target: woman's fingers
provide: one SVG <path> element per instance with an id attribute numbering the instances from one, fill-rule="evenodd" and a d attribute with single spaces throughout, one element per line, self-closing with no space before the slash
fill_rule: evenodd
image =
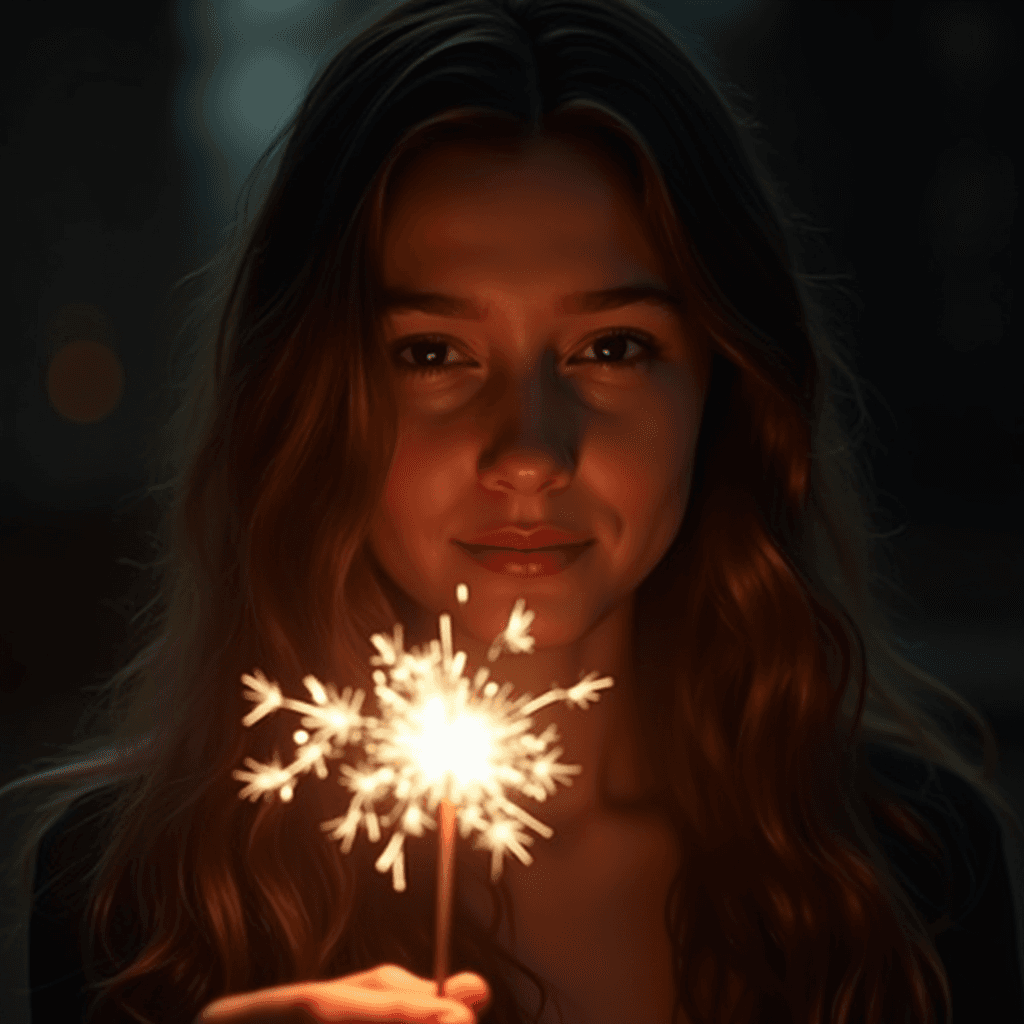
<path id="1" fill-rule="evenodd" d="M 331 1022 L 357 1022 L 368 1021 L 401 1024 L 475 1024 L 475 1015 L 466 1005 L 450 997 L 437 998 L 431 987 L 426 991 L 376 989 L 345 985 L 344 989 L 332 982 L 325 982 L 322 987 L 307 994 L 305 1004 L 313 1013 L 312 1020 Z"/>
<path id="2" fill-rule="evenodd" d="M 346 981 L 375 989 L 389 989 L 406 988 L 432 995 L 436 993 L 436 985 L 433 980 L 422 978 L 395 964 L 384 964 L 367 971 L 347 976 Z M 484 1007 L 490 1002 L 491 994 L 490 988 L 484 978 L 477 974 L 467 971 L 451 976 L 445 981 L 443 998 L 455 999 L 476 1008 Z"/>
<path id="3" fill-rule="evenodd" d="M 416 975 L 397 964 L 389 963 L 379 965 L 371 969 L 345 976 L 344 980 L 349 983 L 361 985 L 368 988 L 387 989 L 405 988 L 422 989 L 432 984 L 428 980 Z"/>
<path id="4" fill-rule="evenodd" d="M 223 998 L 207 1006 L 197 1019 L 198 1024 L 317 1024 L 370 1024 L 475 1024 L 475 1014 L 463 1003 L 453 999 L 437 999 L 417 994 L 353 988 L 340 993 L 324 990 L 316 991 L 310 987 L 301 993 L 267 990 Z"/>
<path id="5" fill-rule="evenodd" d="M 330 981 L 297 983 L 228 996 L 215 1001 L 204 1009 L 197 1020 L 199 1024 L 284 1024 L 294 1022 L 387 1022 L 393 1024 L 475 1024 L 476 1015 L 490 1000 L 490 989 L 480 976 L 465 972 L 447 979 L 443 996 L 437 997 L 435 983 L 415 975 L 396 965 L 382 965 L 372 970 Z"/>
<path id="6" fill-rule="evenodd" d="M 478 1015 L 489 1005 L 491 998 L 491 990 L 485 979 L 479 975 L 472 972 L 462 972 L 447 979 L 444 986 L 443 997 L 448 998 L 453 998 L 471 1006 Z M 435 983 L 431 982 L 432 988 Z"/>

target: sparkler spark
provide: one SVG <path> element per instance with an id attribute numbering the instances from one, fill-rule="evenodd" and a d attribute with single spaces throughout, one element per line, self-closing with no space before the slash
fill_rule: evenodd
<path id="1" fill-rule="evenodd" d="M 459 833 L 463 839 L 475 832 L 474 848 L 491 851 L 491 881 L 500 879 L 505 852 L 513 853 L 527 867 L 533 860 L 526 848 L 534 841 L 527 828 L 549 839 L 554 831 L 513 802 L 508 795 L 514 791 L 542 802 L 583 767 L 559 763 L 558 729 L 552 724 L 539 736 L 531 733 L 532 715 L 546 705 L 561 701 L 585 710 L 614 679 L 591 672 L 570 688 L 553 688 L 535 699 L 529 694 L 510 700 L 513 684 L 488 680 L 489 668 L 480 667 L 471 680 L 463 674 L 468 656 L 462 650 L 453 655 L 450 615 L 439 616 L 440 639 L 405 652 L 402 624 L 395 624 L 393 636 L 374 634 L 370 640 L 379 653 L 370 659 L 380 717 L 365 717 L 358 713 L 365 693 L 346 688 L 340 698 L 335 688 L 307 675 L 303 681 L 314 703 L 290 699 L 258 669 L 242 676 L 246 698 L 257 704 L 242 720 L 246 728 L 282 708 L 302 714 L 302 729 L 294 732 L 295 758 L 283 766 L 277 754 L 269 765 L 245 758 L 248 771 L 235 770 L 232 777 L 248 784 L 238 793 L 242 799 L 291 799 L 298 776 L 313 770 L 320 779 L 328 777 L 327 760 L 341 757 L 349 745 L 362 746 L 362 759 L 356 767 L 342 764 L 338 781 L 353 794 L 346 814 L 321 824 L 348 854 L 361 827 L 372 844 L 381 840 L 383 830 L 393 829 L 375 867 L 382 873 L 391 871 L 394 890 L 405 890 L 404 840 L 438 827 L 435 817 L 442 799 L 455 806 Z M 519 599 L 486 656 L 493 662 L 504 649 L 512 653 L 533 653 L 533 639 L 528 631 L 535 613 L 525 611 L 525 600 Z M 468 589 L 461 583 L 456 591 L 460 604 L 468 601 Z M 391 803 L 387 813 L 381 814 L 381 803 Z"/>

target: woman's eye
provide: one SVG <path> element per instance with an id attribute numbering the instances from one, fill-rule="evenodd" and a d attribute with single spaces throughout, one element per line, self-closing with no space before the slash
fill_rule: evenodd
<path id="1" fill-rule="evenodd" d="M 594 365 L 614 367 L 631 367 L 656 355 L 660 348 L 647 335 L 627 330 L 616 330 L 602 336 L 585 347 L 579 356 L 571 358 L 570 363 L 589 363 Z M 441 339 L 427 338 L 404 344 L 394 349 L 395 361 L 400 371 L 424 375 L 436 374 L 451 369 L 474 364 L 458 358 L 458 349 Z M 593 357 L 585 357 L 593 350 Z"/>
<path id="2" fill-rule="evenodd" d="M 584 349 L 583 353 L 594 351 L 595 355 L 593 359 L 583 359 L 582 362 L 591 362 L 605 366 L 631 366 L 656 354 L 659 349 L 650 338 L 637 332 L 625 330 L 618 330 L 602 336 Z M 625 358 L 631 345 L 635 348 L 630 358 Z M 640 350 L 638 355 L 636 349 Z"/>
<path id="3" fill-rule="evenodd" d="M 453 346 L 441 340 L 435 339 L 423 339 L 401 346 L 394 351 L 399 369 L 406 372 L 429 374 L 441 372 L 452 366 L 464 365 L 457 362 L 453 363 L 448 361 L 451 354 L 456 352 Z M 411 353 L 407 358 L 404 353 Z"/>

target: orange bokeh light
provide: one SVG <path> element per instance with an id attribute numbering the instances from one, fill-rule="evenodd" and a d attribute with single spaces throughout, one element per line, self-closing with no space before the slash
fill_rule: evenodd
<path id="1" fill-rule="evenodd" d="M 95 340 L 75 340 L 64 345 L 52 356 L 47 375 L 47 390 L 51 404 L 62 417 L 76 423 L 94 423 L 105 419 L 119 404 L 123 392 L 124 373 L 120 360 L 109 346 Z"/>

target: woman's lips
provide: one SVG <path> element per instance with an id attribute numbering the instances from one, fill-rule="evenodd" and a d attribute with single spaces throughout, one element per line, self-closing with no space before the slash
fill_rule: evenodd
<path id="1" fill-rule="evenodd" d="M 522 550 L 456 543 L 461 548 L 476 561 L 492 572 L 519 578 L 531 578 L 555 574 L 573 564 L 594 542 L 589 541 L 581 544 L 565 545 L 532 550 Z"/>

